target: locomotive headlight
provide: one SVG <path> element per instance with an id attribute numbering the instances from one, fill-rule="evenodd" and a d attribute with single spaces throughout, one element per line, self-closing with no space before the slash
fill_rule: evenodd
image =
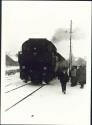
<path id="1" fill-rule="evenodd" d="M 22 66 L 22 69 L 25 69 L 25 66 Z"/>
<path id="2" fill-rule="evenodd" d="M 44 65 L 43 70 L 47 70 L 47 67 L 45 66 Z"/>
<path id="3" fill-rule="evenodd" d="M 22 54 L 22 52 L 21 50 L 19 54 Z"/>
<path id="4" fill-rule="evenodd" d="M 36 47 L 34 47 L 34 50 L 36 50 Z"/>

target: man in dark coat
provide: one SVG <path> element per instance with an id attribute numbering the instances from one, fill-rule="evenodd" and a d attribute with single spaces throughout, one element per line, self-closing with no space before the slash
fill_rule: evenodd
<path id="1" fill-rule="evenodd" d="M 79 88 L 84 88 L 84 84 L 86 84 L 86 66 L 80 66 L 77 72 L 77 77 L 79 84 L 80 82 L 81 87 Z"/>
<path id="2" fill-rule="evenodd" d="M 61 69 L 63 70 L 59 71 L 58 75 L 58 79 L 60 79 L 61 87 L 62 87 L 62 91 L 65 95 L 66 91 L 66 83 L 68 82 L 69 78 L 68 74 L 67 73 L 67 69 Z"/>
<path id="3" fill-rule="evenodd" d="M 76 75 L 77 71 L 77 66 L 73 66 L 71 70 L 71 87 L 78 85 L 77 84 L 77 79 Z"/>

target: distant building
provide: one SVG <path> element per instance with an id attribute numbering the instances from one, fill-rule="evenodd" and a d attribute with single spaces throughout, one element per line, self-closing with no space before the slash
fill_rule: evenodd
<path id="1" fill-rule="evenodd" d="M 6 55 L 6 66 L 18 66 L 19 65 L 18 62 L 14 61 L 10 56 Z"/>

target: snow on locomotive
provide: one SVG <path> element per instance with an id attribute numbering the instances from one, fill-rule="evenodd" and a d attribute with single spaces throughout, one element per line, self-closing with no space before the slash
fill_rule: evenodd
<path id="1" fill-rule="evenodd" d="M 54 44 L 50 41 L 46 39 L 42 38 L 31 38 L 33 39 L 29 39 L 22 44 L 22 52 L 21 50 L 18 54 L 18 59 L 20 67 L 20 78 L 24 80 L 25 82 L 30 81 L 33 83 L 37 83 L 38 84 L 43 82 L 41 81 L 43 81 L 48 84 L 50 80 L 51 81 L 54 77 L 55 78 L 58 68 L 59 61 L 60 62 L 61 62 L 65 60 L 58 52 L 57 54 L 57 49 Z"/>

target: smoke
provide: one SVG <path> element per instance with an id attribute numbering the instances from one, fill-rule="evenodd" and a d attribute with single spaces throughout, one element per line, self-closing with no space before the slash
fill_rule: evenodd
<path id="1" fill-rule="evenodd" d="M 70 35 L 68 31 L 64 29 L 60 28 L 58 29 L 57 29 L 52 38 L 53 43 L 54 42 L 58 42 L 64 40 L 68 40 Z"/>
<path id="2" fill-rule="evenodd" d="M 70 39 L 70 31 L 71 30 L 67 29 L 68 30 L 60 28 L 58 29 L 57 29 L 52 38 L 52 42 L 56 43 L 57 42 L 64 40 L 66 40 L 66 41 Z M 85 36 L 83 32 L 81 32 L 79 28 L 77 28 L 73 30 L 71 35 L 73 40 L 77 40 L 84 39 L 84 35 Z"/>

